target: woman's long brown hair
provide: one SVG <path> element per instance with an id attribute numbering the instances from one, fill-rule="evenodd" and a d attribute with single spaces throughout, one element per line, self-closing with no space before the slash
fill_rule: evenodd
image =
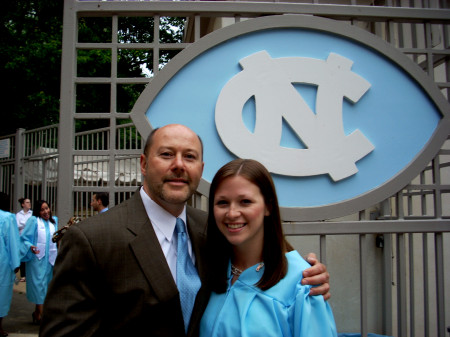
<path id="1" fill-rule="evenodd" d="M 220 293 L 225 292 L 227 288 L 227 270 L 228 264 L 232 255 L 232 246 L 226 239 L 218 229 L 214 216 L 214 198 L 217 188 L 225 179 L 235 176 L 241 176 L 257 186 L 258 186 L 264 199 L 265 204 L 270 213 L 269 215 L 264 217 L 264 237 L 263 250 L 264 272 L 260 280 L 256 286 L 263 290 L 267 290 L 279 282 L 287 274 L 287 262 L 285 254 L 288 247 L 284 237 L 281 223 L 281 219 L 276 191 L 271 175 L 263 165 L 257 161 L 248 159 L 236 159 L 226 164 L 217 172 L 212 181 L 210 188 L 208 226 L 208 238 L 207 243 L 210 277 L 211 286 L 213 291 Z"/>

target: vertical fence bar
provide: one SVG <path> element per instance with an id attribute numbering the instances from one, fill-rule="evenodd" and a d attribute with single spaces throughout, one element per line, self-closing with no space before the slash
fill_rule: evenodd
<path id="1" fill-rule="evenodd" d="M 47 201 L 49 204 L 50 202 L 48 199 L 49 195 L 48 197 L 47 180 L 47 173 L 46 175 L 47 169 L 47 160 L 43 159 L 45 160 L 42 160 L 42 199 Z"/>
<path id="2" fill-rule="evenodd" d="M 392 283 L 393 278 L 392 267 L 392 234 L 384 234 L 383 267 L 383 274 L 384 278 L 383 287 L 383 332 L 388 335 L 392 335 Z"/>
<path id="3" fill-rule="evenodd" d="M 326 252 L 326 235 L 320 235 L 320 259 L 321 263 L 326 264 L 327 257 Z"/>
<path id="4" fill-rule="evenodd" d="M 443 233 L 435 233 L 435 258 L 436 280 L 436 291 L 437 313 L 438 337 L 445 337 L 445 307 L 444 274 L 444 265 L 443 242 Z"/>
<path id="5" fill-rule="evenodd" d="M 415 336 L 415 318 L 414 320 L 415 314 L 415 289 L 414 268 L 414 264 L 415 266 L 414 259 L 414 234 L 410 233 L 412 234 L 408 234 L 409 254 L 409 264 L 410 268 L 409 279 L 410 284 L 409 291 L 410 301 L 409 305 L 410 315 L 410 336 Z"/>
<path id="6" fill-rule="evenodd" d="M 56 161 L 56 159 L 53 159 L 53 160 L 55 164 L 56 171 L 53 172 L 53 176 L 52 189 L 55 210 L 55 214 L 56 213 L 58 209 L 57 194 L 57 176 L 59 161 Z"/>
<path id="7" fill-rule="evenodd" d="M 429 294 L 429 284 L 428 275 L 429 271 L 428 262 L 428 236 L 425 232 L 422 236 L 423 256 L 423 274 L 424 292 L 423 296 L 424 308 L 424 336 L 428 336 L 429 329 L 430 325 L 429 320 L 429 308 L 428 304 Z"/>
<path id="8" fill-rule="evenodd" d="M 407 315 L 406 310 L 407 306 L 406 285 L 406 277 L 407 273 L 405 253 L 405 234 L 399 233 L 397 236 L 397 296 L 398 318 L 398 336 L 407 336 Z"/>
<path id="9" fill-rule="evenodd" d="M 433 174 L 433 184 L 434 188 L 433 192 L 434 202 L 434 217 L 440 219 L 442 219 L 442 202 L 441 187 L 440 189 L 441 183 L 441 178 L 440 169 L 441 167 L 440 162 L 440 158 L 439 154 L 432 160 Z"/>
<path id="10" fill-rule="evenodd" d="M 159 63 L 160 45 L 159 41 L 160 37 L 160 33 L 159 29 L 160 25 L 160 15 L 156 15 L 152 18 L 154 18 L 154 35 L 153 62 L 153 73 L 155 77 L 158 74 L 159 70 Z"/>
<path id="11" fill-rule="evenodd" d="M 25 129 L 21 128 L 17 130 L 15 137 L 15 152 L 14 175 L 14 191 L 12 199 L 14 207 L 14 212 L 17 213 L 20 209 L 20 205 L 15 201 L 22 197 L 27 198 L 27 196 L 24 190 L 24 170 L 23 166 L 24 148 L 24 135 Z"/>
<path id="12" fill-rule="evenodd" d="M 360 261 L 360 294 L 361 330 L 361 336 L 368 337 L 368 330 L 367 309 L 368 304 L 367 297 L 367 273 L 366 269 L 367 263 L 366 234 L 360 234 L 359 237 Z"/>

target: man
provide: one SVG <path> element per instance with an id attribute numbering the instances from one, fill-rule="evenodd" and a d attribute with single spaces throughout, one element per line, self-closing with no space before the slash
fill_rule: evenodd
<path id="1" fill-rule="evenodd" d="M 101 213 L 106 212 L 109 208 L 108 209 L 109 201 L 109 193 L 105 192 L 97 192 L 93 194 L 91 201 L 91 207 L 100 214 Z"/>
<path id="2" fill-rule="evenodd" d="M 150 336 L 194 336 L 198 334 L 198 326 L 210 294 L 205 286 L 207 273 L 204 252 L 206 237 L 206 212 L 186 206 L 186 202 L 196 190 L 203 172 L 203 148 L 200 138 L 190 129 L 182 125 L 172 124 L 153 131 L 147 141 L 141 160 L 141 172 L 144 177 L 144 184 L 131 198 L 99 216 L 90 218 L 69 228 L 62 241 L 44 308 L 44 315 L 39 336 L 131 336 L 144 334 Z M 187 224 L 189 251 L 203 286 L 198 292 L 186 333 L 176 280 L 177 253 L 175 227 L 178 217 Z M 312 274 L 321 274 L 309 279 L 310 284 L 326 283 L 318 291 L 328 292 L 328 274 L 322 264 L 318 263 L 308 270 Z"/>

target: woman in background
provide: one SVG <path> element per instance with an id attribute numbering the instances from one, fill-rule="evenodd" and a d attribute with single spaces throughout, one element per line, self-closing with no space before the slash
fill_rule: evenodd
<path id="1" fill-rule="evenodd" d="M 18 225 L 19 234 L 21 234 L 23 230 L 28 219 L 32 216 L 31 203 L 30 199 L 26 198 L 20 198 L 18 201 L 23 209 L 17 213 L 16 212 L 17 227 Z M 20 273 L 21 277 L 20 281 L 25 282 L 26 271 L 25 270 L 25 264 L 23 261 L 20 266 Z"/>
<path id="2" fill-rule="evenodd" d="M 213 291 L 201 322 L 200 337 L 220 336 L 224 337 L 245 336 L 337 336 L 335 324 L 331 309 L 321 296 L 307 296 L 311 286 L 301 284 L 303 270 L 311 266 L 295 251 L 290 251 L 283 235 L 279 208 L 274 184 L 268 170 L 257 161 L 251 160 L 237 159 L 223 166 L 216 174 L 210 186 L 208 229 L 208 248 L 210 284 Z"/>
<path id="3" fill-rule="evenodd" d="M 23 209 L 17 213 L 16 214 L 16 218 L 19 231 L 19 234 L 21 234 L 24 228 L 27 221 L 32 215 L 33 213 L 31 209 L 31 203 L 30 199 L 26 198 L 20 198 L 18 201 Z"/>
<path id="4" fill-rule="evenodd" d="M 34 205 L 33 210 L 33 214 L 27 222 L 21 236 L 21 253 L 22 261 L 26 261 L 26 269 L 27 281 L 26 285 L 27 297 L 29 301 L 36 304 L 35 310 L 32 314 L 33 323 L 39 324 L 41 320 L 43 309 L 43 305 L 49 283 L 53 275 L 53 268 L 57 253 L 57 249 L 56 244 L 52 242 L 51 238 L 57 229 L 57 218 L 52 216 L 51 211 L 47 202 L 43 200 L 39 200 Z"/>

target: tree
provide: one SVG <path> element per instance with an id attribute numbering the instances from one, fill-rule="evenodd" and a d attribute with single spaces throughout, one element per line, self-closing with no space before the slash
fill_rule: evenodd
<path id="1" fill-rule="evenodd" d="M 0 41 L 2 46 L 0 50 L 1 78 L 6 85 L 2 88 L 3 118 L 0 135 L 12 134 L 19 128 L 31 129 L 59 122 L 59 109 L 62 33 L 63 1 L 45 0 L 7 0 L 2 3 Z M 148 51 L 123 49 L 118 55 L 118 74 L 122 77 L 133 77 L 152 76 L 153 57 Z M 77 76 L 110 76 L 111 53 L 107 50 L 79 50 L 77 56 Z M 153 17 L 122 17 L 119 21 L 119 41 L 130 42 L 151 42 L 153 38 Z M 111 38 L 111 18 L 99 17 L 80 18 L 78 30 L 79 42 L 105 41 Z M 92 90 L 88 87 L 77 88 L 77 111 L 83 112 L 96 111 L 109 112 L 109 102 L 105 97 L 109 92 L 109 88 L 104 86 L 98 90 Z M 162 17 L 160 23 L 160 38 L 162 42 L 182 42 L 184 18 L 168 18 Z M 143 88 L 143 86 L 129 85 L 118 89 L 118 112 L 129 112 Z M 169 50 L 158 55 L 162 64 L 166 63 L 179 51 Z M 106 121 L 94 121 L 89 122 L 89 129 L 106 126 Z M 83 130 L 85 122 L 78 121 L 79 130 Z"/>
<path id="2" fill-rule="evenodd" d="M 58 122 L 59 104 L 62 24 L 63 2 L 48 0 L 35 1 L 25 0 L 9 0 L 2 3 L 3 7 L 1 13 L 2 22 L 0 34 L 2 48 L 0 49 L 1 75 L 4 85 L 2 92 L 3 119 L 2 123 L 1 134 L 14 133 L 17 128 L 34 128 Z"/>

